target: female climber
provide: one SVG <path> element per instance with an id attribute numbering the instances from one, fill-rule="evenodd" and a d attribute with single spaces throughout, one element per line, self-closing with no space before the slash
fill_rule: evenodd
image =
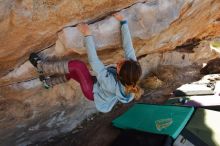
<path id="1" fill-rule="evenodd" d="M 101 62 L 97 55 L 95 46 L 92 35 L 87 24 L 79 24 L 77 27 L 79 31 L 83 34 L 85 39 L 89 63 L 91 67 L 95 74 L 95 76 L 92 76 L 86 66 L 82 61 L 76 60 L 67 61 L 51 62 L 43 61 L 37 54 L 33 53 L 30 56 L 29 60 L 37 69 L 42 74 L 47 75 L 56 74 L 56 76 L 46 77 L 41 75 L 40 79 L 46 87 L 50 87 L 56 84 L 68 81 L 69 79 L 73 79 L 77 81 L 80 85 L 83 93 L 86 98 L 90 100 L 94 101 L 97 109 L 102 112 L 109 112 L 118 101 L 123 103 L 127 103 L 134 99 L 139 99 L 142 91 L 137 85 L 142 72 L 141 67 L 139 63 L 136 58 L 130 34 L 127 22 L 122 15 L 118 14 L 113 15 L 120 23 L 121 30 L 122 36 L 123 48 L 125 52 L 125 60 L 119 61 L 116 65 L 106 66 Z"/>

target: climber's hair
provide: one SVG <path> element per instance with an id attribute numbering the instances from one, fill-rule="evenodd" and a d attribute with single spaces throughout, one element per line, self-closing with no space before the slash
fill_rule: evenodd
<path id="1" fill-rule="evenodd" d="M 125 87 L 126 93 L 135 93 L 135 97 L 138 98 L 140 97 L 140 89 L 137 85 L 142 73 L 142 70 L 140 65 L 138 61 L 130 60 L 125 60 L 122 65 L 118 74 L 118 78 L 120 81 Z"/>

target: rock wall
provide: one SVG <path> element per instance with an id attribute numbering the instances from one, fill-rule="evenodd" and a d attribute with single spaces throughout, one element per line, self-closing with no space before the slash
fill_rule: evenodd
<path id="1" fill-rule="evenodd" d="M 20 65 L 27 59 L 30 52 L 40 51 L 55 43 L 57 37 L 56 33 L 64 27 L 70 25 L 74 25 L 80 22 L 84 21 L 88 21 L 100 18 L 108 14 L 109 12 L 122 9 L 135 3 L 140 1 L 136 0 L 100 0 L 102 1 L 96 0 L 81 0 L 79 1 L 65 0 L 66 1 L 60 0 L 2 0 L 0 2 L 0 28 L 1 32 L 0 39 L 1 44 L 0 61 L 1 70 L 0 75 L 3 75 L 8 72 L 16 66 Z"/>
<path id="2" fill-rule="evenodd" d="M 75 26 L 81 22 L 88 22 L 94 35 L 98 53 L 101 59 L 105 64 L 114 63 L 118 60 L 123 57 L 123 51 L 121 47 L 119 24 L 110 14 L 113 12 L 118 11 L 128 19 L 131 32 L 136 53 L 143 68 L 143 75 L 156 68 L 161 64 L 170 65 L 175 65 L 181 67 L 186 67 L 194 63 L 201 64 L 217 56 L 217 54 L 209 49 L 209 41 L 220 35 L 220 1 L 216 0 L 148 0 L 144 1 L 132 0 L 94 0 L 90 1 L 84 0 L 77 1 L 67 0 L 1 0 L 0 5 L 0 85 L 0 145 L 26 145 L 36 141 L 43 140 L 55 135 L 69 131 L 96 110 L 93 103 L 88 101 L 83 96 L 77 82 L 71 80 L 67 83 L 55 86 L 54 88 L 47 90 L 42 88 L 36 71 L 27 60 L 30 53 L 41 51 L 40 54 L 43 58 L 62 59 L 76 58 L 87 62 L 86 52 L 82 36 L 77 30 Z"/>

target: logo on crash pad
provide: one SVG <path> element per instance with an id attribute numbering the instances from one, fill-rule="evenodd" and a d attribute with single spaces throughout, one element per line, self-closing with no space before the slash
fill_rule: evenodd
<path id="1" fill-rule="evenodd" d="M 173 121 L 173 119 L 172 118 L 168 118 L 166 119 L 160 119 L 156 121 L 155 120 L 156 128 L 159 132 L 160 131 L 163 129 L 165 129 L 172 125 Z"/>

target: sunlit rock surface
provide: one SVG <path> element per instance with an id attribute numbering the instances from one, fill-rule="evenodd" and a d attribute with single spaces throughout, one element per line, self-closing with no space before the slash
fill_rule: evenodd
<path id="1" fill-rule="evenodd" d="M 96 112 L 93 102 L 87 101 L 83 96 L 79 86 L 76 82 L 72 80 L 65 84 L 61 84 L 51 89 L 47 90 L 42 87 L 38 78 L 38 74 L 34 68 L 27 60 L 30 53 L 45 50 L 39 54 L 48 60 L 54 57 L 61 59 L 79 59 L 87 62 L 86 51 L 85 47 L 83 43 L 83 38 L 76 28 L 75 25 L 81 22 L 88 22 L 94 35 L 98 53 L 102 61 L 106 64 L 115 63 L 123 57 L 123 51 L 121 47 L 120 33 L 119 23 L 110 15 L 114 11 L 118 11 L 128 19 L 131 32 L 136 53 L 143 68 L 143 76 L 155 69 L 160 65 L 173 65 L 179 67 L 185 67 L 195 64 L 201 65 L 209 60 L 219 55 L 209 49 L 209 42 L 220 35 L 220 0 L 148 0 L 144 1 L 132 0 L 97 0 L 90 1 L 86 0 L 77 1 L 67 0 L 22 0 L 18 1 L 14 0 L 1 0 L 0 3 L 0 106 L 0 145 L 26 145 L 33 142 L 43 140 L 55 135 L 69 131 L 92 113 Z"/>

